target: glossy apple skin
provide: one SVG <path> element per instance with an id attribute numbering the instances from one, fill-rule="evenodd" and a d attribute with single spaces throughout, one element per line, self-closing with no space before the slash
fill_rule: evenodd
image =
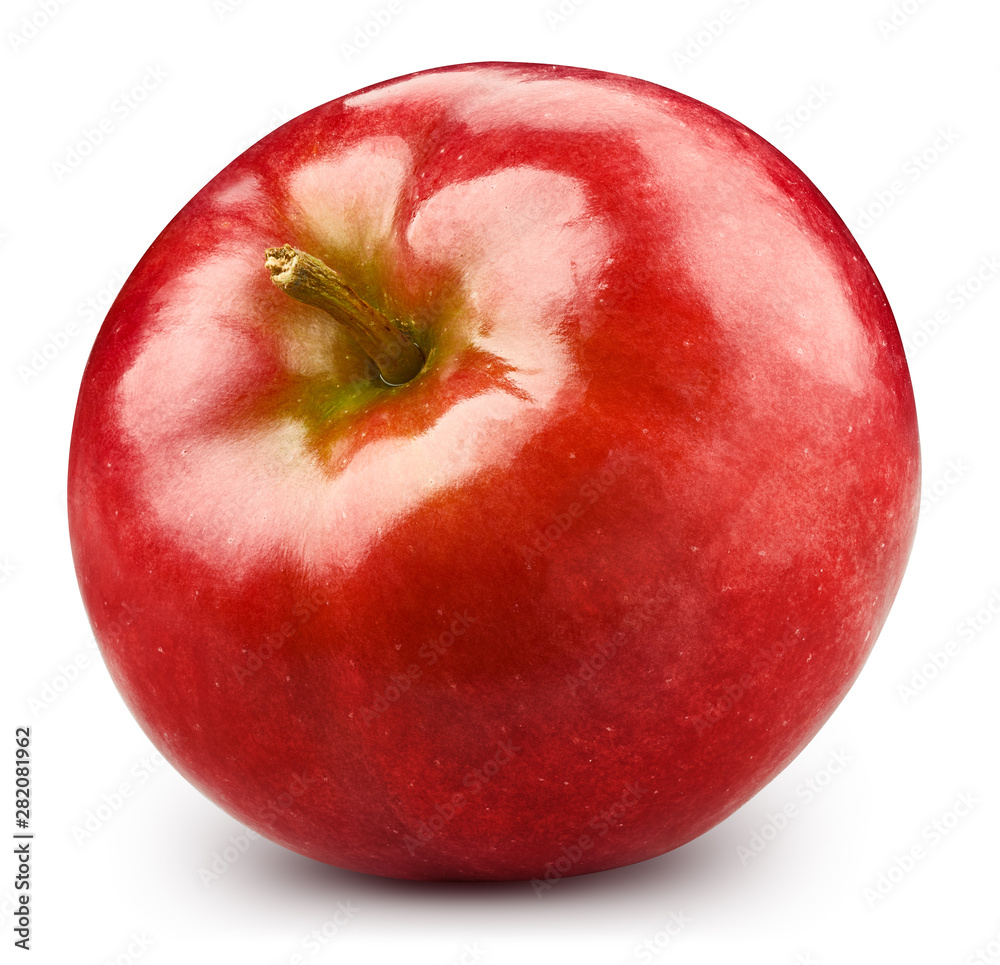
<path id="1" fill-rule="evenodd" d="M 914 401 L 901 343 L 884 291 L 844 224 L 804 174 L 758 135 L 704 104 L 641 80 L 567 67 L 476 63 L 409 75 L 333 101 L 292 120 L 241 155 L 192 199 L 149 248 L 107 316 L 86 368 L 76 414 L 69 467 L 69 531 L 83 597 L 111 676 L 148 737 L 187 779 L 237 819 L 288 848 L 340 867 L 408 879 L 536 879 L 536 885 L 664 854 L 708 830 L 753 796 L 801 751 L 846 694 L 875 642 L 903 575 L 918 518 L 919 450 Z M 408 325 L 429 358 L 418 378 L 398 389 L 380 385 L 354 343 L 323 312 L 294 302 L 271 285 L 262 252 L 285 242 L 323 258 L 378 309 Z"/>

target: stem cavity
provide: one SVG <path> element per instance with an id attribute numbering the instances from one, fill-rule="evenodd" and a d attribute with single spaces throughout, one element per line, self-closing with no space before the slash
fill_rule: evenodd
<path id="1" fill-rule="evenodd" d="M 265 264 L 270 271 L 272 283 L 295 300 L 322 309 L 347 328 L 363 350 L 372 358 L 386 384 L 395 386 L 403 384 L 414 378 L 422 368 L 425 358 L 420 348 L 395 325 L 356 294 L 338 273 L 316 257 L 287 245 L 279 248 L 267 248 Z"/>

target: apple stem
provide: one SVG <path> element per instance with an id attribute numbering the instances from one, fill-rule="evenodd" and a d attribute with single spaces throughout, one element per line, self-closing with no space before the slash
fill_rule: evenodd
<path id="1" fill-rule="evenodd" d="M 272 282 L 285 293 L 300 302 L 322 309 L 347 328 L 378 368 L 383 380 L 390 385 L 401 385 L 413 379 L 421 369 L 425 360 L 422 350 L 396 326 L 354 292 L 337 272 L 313 255 L 293 248 L 287 244 L 282 247 L 266 249 L 265 265 L 270 270 Z"/>

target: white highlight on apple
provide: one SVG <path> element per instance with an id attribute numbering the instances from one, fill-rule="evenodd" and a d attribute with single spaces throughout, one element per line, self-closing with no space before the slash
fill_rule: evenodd
<path id="1" fill-rule="evenodd" d="M 464 266 L 457 296 L 465 301 L 461 332 L 450 333 L 512 364 L 509 379 L 522 393 L 498 389 L 455 404 L 419 437 L 374 441 L 333 474 L 339 455 L 334 451 L 328 468 L 309 455 L 306 426 L 291 416 L 223 438 L 201 433 L 204 415 L 240 391 L 232 379 L 246 366 L 229 359 L 258 351 L 252 330 L 218 320 L 253 316 L 254 280 L 262 265 L 229 252 L 208 256 L 191 272 L 168 285 L 162 301 L 176 311 L 146 343 L 120 385 L 136 415 L 136 444 L 151 459 L 145 479 L 152 505 L 172 516 L 163 523 L 186 535 L 193 552 L 231 571 L 248 568 L 247 543 L 297 555 L 305 564 L 333 542 L 342 548 L 341 565 L 348 570 L 359 562 L 374 536 L 423 503 L 428 493 L 459 486 L 466 477 L 484 470 L 483 448 L 511 461 L 530 440 L 549 406 L 565 405 L 566 393 L 583 394 L 569 350 L 555 329 L 540 337 L 544 319 L 561 315 L 556 307 L 590 288 L 593 276 L 604 269 L 610 240 L 602 220 L 590 217 L 585 187 L 572 177 L 520 165 L 442 189 L 420 203 L 404 236 L 411 258 Z M 309 166 L 291 185 L 290 215 L 327 250 L 389 252 L 400 242 L 394 228 L 398 201 L 412 164 L 409 148 L 401 138 L 386 137 Z M 339 338 L 329 325 L 317 322 L 315 310 L 301 307 L 302 325 L 315 325 L 315 338 L 286 361 L 293 370 L 310 373 L 330 359 L 321 341 Z M 220 499 L 247 507 L 239 527 L 223 538 L 212 521 Z M 143 410 L 143 399 L 154 397 L 146 385 L 175 384 L 175 409 Z M 530 219 L 521 211 L 524 197 L 536 198 Z M 166 453 L 175 463 L 168 472 L 154 462 Z M 288 531 L 302 534 L 298 546 L 286 546 Z M 303 497 L 294 503 L 278 494 L 298 490 Z M 218 494 L 218 480 L 227 480 L 228 494 Z M 179 306 L 198 306 L 181 314 Z"/>

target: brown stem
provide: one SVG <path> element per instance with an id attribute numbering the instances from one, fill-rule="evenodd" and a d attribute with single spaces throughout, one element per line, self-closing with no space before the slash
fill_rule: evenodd
<path id="1" fill-rule="evenodd" d="M 400 385 L 413 379 L 423 366 L 425 360 L 421 349 L 383 315 L 358 296 L 337 272 L 312 255 L 286 245 L 280 248 L 267 248 L 265 264 L 271 273 L 273 283 L 292 298 L 325 311 L 348 329 L 362 348 L 374 361 L 387 385 Z"/>

